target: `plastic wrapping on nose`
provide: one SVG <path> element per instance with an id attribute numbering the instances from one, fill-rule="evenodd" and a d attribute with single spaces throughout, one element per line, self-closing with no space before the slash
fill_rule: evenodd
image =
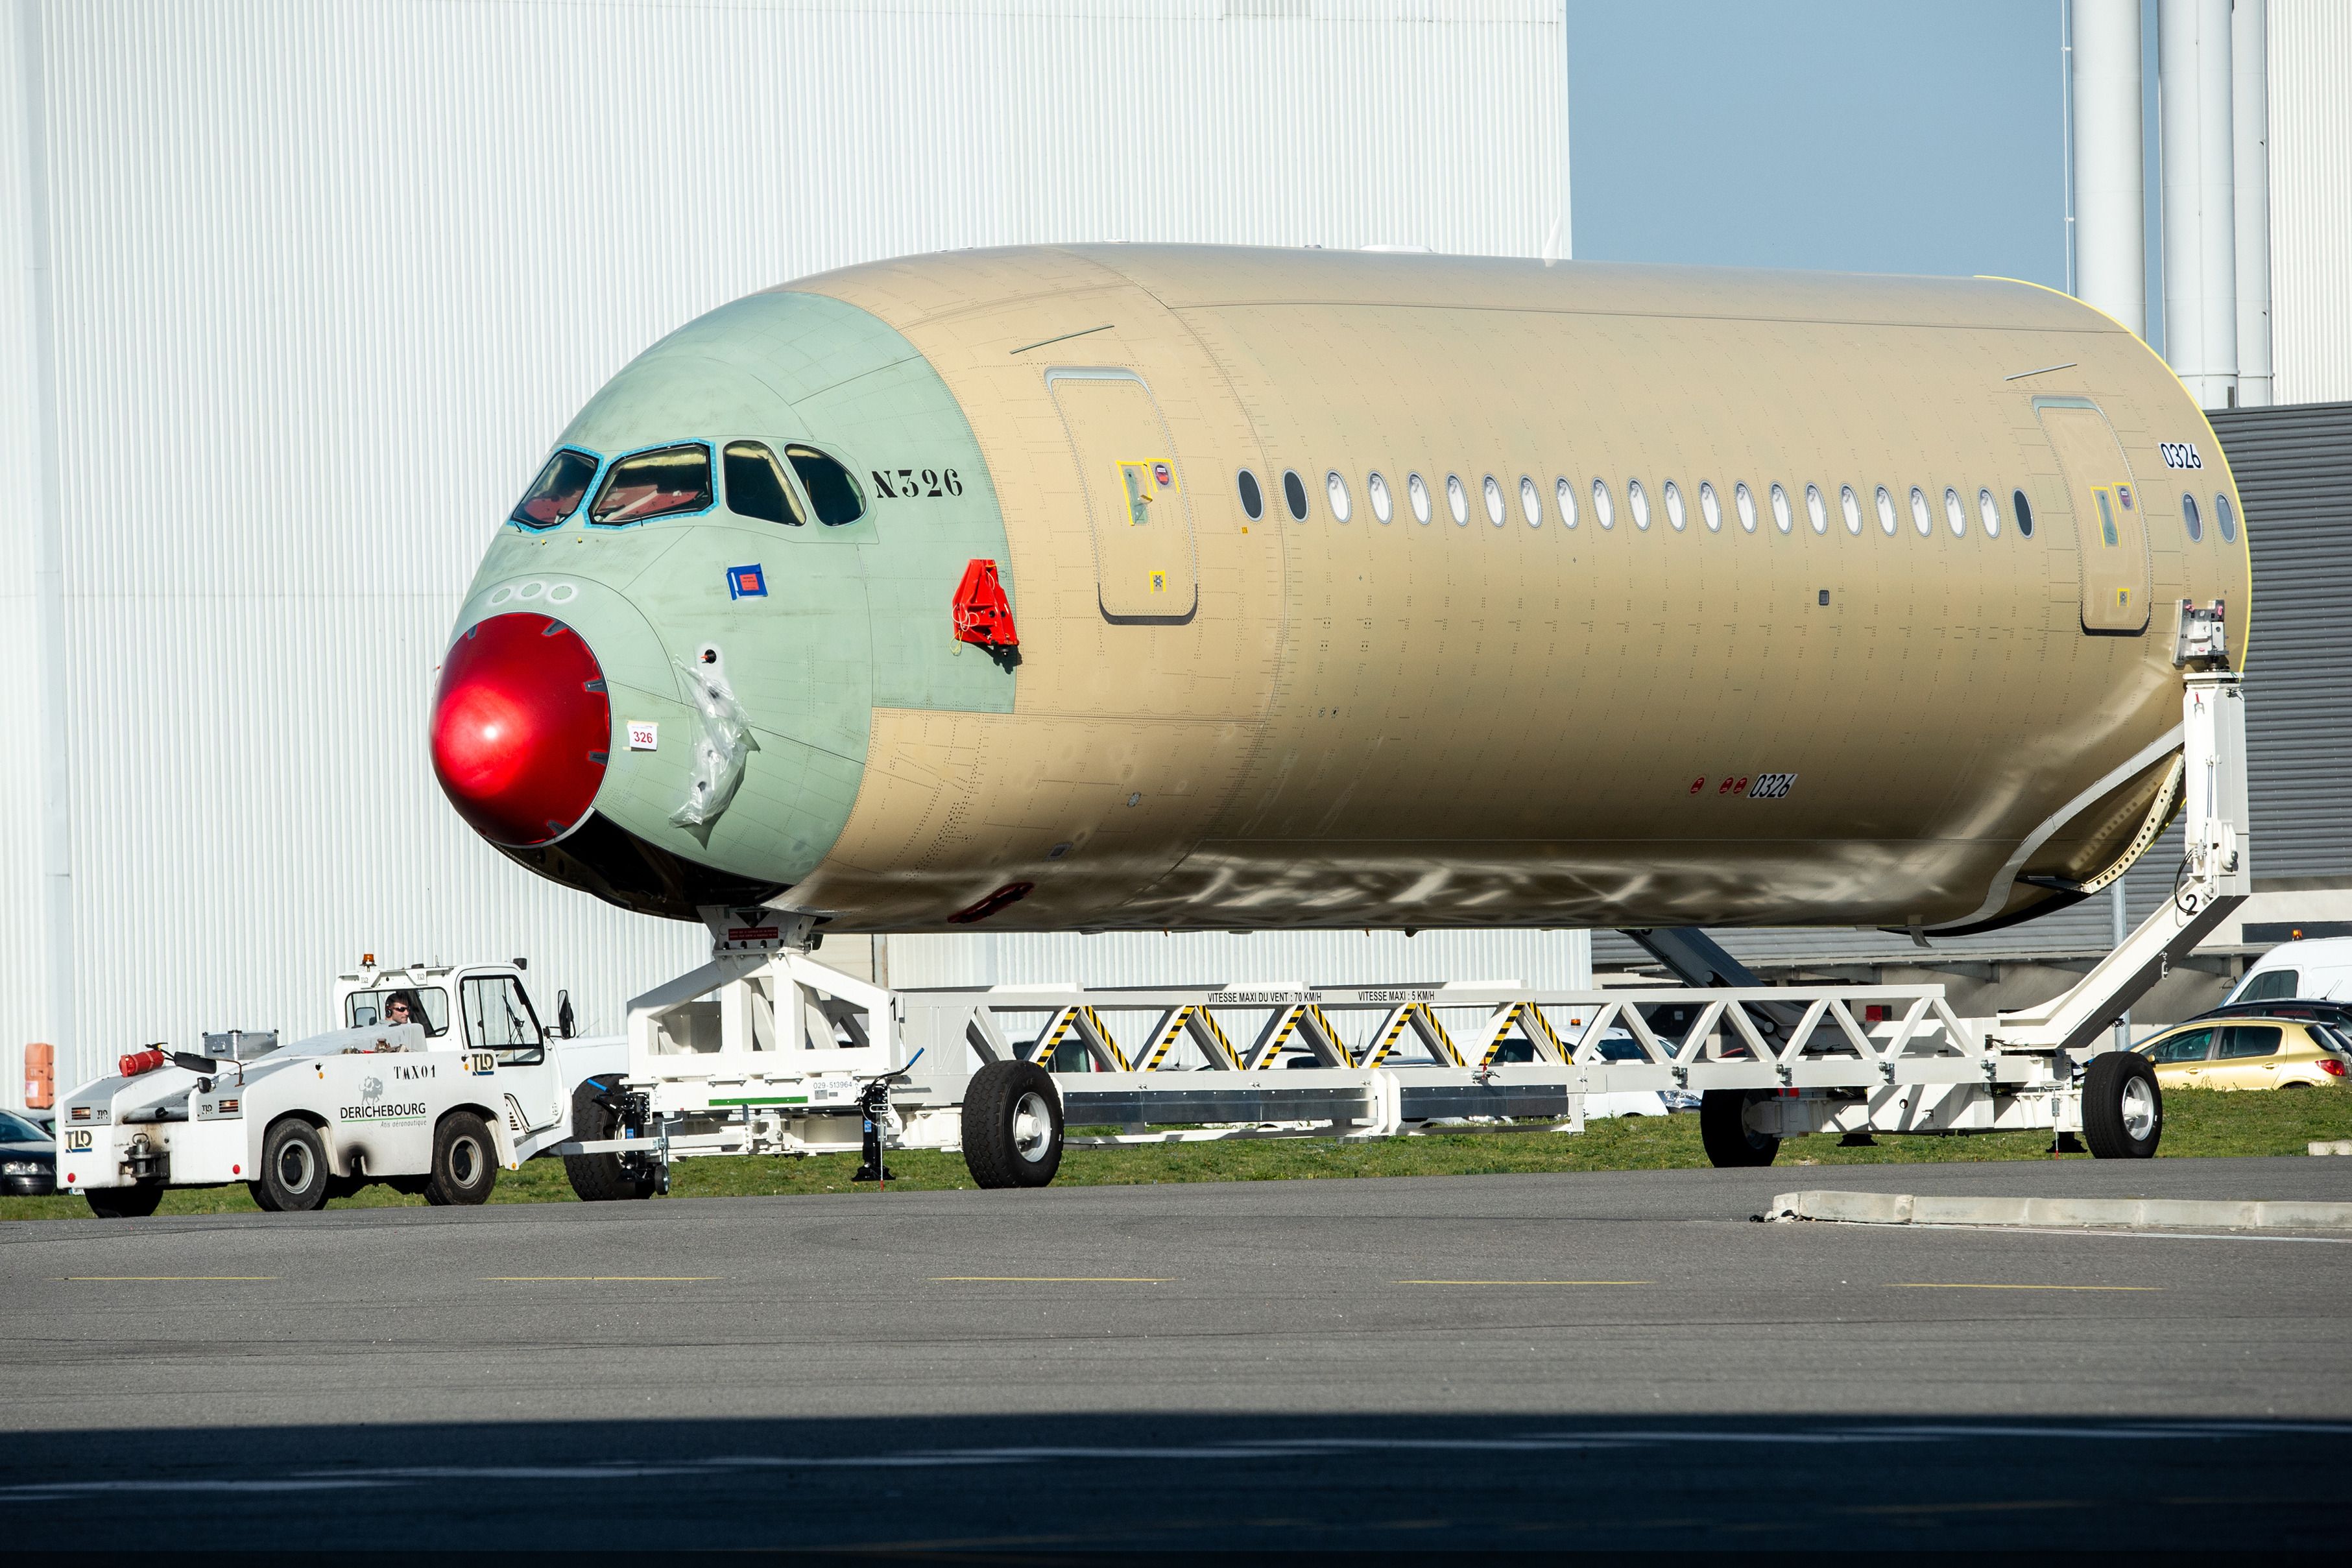
<path id="1" fill-rule="evenodd" d="M 714 665 L 697 665 L 677 661 L 688 697 L 698 714 L 698 731 L 693 747 L 693 764 L 687 799 L 669 815 L 672 824 L 691 830 L 707 830 L 729 808 L 743 779 L 749 753 L 758 749 L 747 719 L 723 674 Z"/>

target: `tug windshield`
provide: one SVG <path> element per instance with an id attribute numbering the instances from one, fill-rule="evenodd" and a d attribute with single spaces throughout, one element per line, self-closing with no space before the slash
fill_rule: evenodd
<path id="1" fill-rule="evenodd" d="M 528 528 L 545 528 L 567 520 L 578 508 L 597 466 L 595 459 L 581 452 L 565 449 L 553 454 L 510 515 L 510 520 Z"/>
<path id="2" fill-rule="evenodd" d="M 638 454 L 614 465 L 591 511 L 591 523 L 605 526 L 623 526 L 666 515 L 708 510 L 712 501 L 712 474 L 709 448 L 693 443 Z"/>
<path id="3" fill-rule="evenodd" d="M 395 1000 L 407 1004 L 409 1017 L 404 1020 L 422 1024 L 428 1038 L 444 1035 L 448 1030 L 448 993 L 440 987 L 394 987 L 350 993 L 345 1001 L 345 1027 L 358 1028 L 375 1027 L 401 1020 L 391 1017 L 392 1005 Z"/>

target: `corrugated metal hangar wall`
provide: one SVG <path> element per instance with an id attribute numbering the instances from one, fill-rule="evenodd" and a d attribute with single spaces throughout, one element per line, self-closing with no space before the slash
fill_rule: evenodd
<path id="1" fill-rule="evenodd" d="M 23 1041 L 60 1042 L 59 1079 L 79 1082 L 129 1044 L 223 1027 L 322 1028 L 330 977 L 368 950 L 398 960 L 531 955 L 537 990 L 569 985 L 590 1027 L 616 1027 L 627 994 L 698 961 L 701 932 L 623 915 L 527 875 L 478 843 L 438 797 L 422 738 L 440 642 L 485 541 L 567 418 L 630 356 L 683 321 L 751 290 L 848 262 L 943 248 L 1055 240 L 1189 240 L 1538 255 L 1568 212 L 1565 50 L 1554 0 L 969 0 L 961 4 L 598 0 L 0 0 L 1 174 L 0 462 L 18 502 L 0 511 L 0 1066 L 16 1085 Z"/>
<path id="2" fill-rule="evenodd" d="M 2271 0 L 2268 14 L 2270 237 L 2275 399 L 2283 404 L 2352 399 L 2352 6 L 2340 0 Z"/>

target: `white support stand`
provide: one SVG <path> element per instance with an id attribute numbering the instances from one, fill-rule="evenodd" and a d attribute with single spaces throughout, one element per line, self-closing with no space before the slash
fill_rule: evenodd
<path id="1" fill-rule="evenodd" d="M 2008 1050 L 2059 1052 L 2069 1058 L 2095 1053 L 2103 1032 L 2245 901 L 2252 892 L 2242 692 L 2237 674 L 2223 670 L 2187 674 L 2183 700 L 2185 855 L 2171 896 L 2074 986 L 2042 1007 L 2000 1015 L 1990 1030 L 1996 1044 Z"/>

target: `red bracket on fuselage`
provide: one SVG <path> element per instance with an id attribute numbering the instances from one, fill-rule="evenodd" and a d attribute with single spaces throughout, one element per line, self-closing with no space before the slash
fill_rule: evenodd
<path id="1" fill-rule="evenodd" d="M 989 648 L 1014 648 L 1019 643 L 1011 609 L 1000 580 L 995 561 L 977 559 L 969 561 L 953 599 L 953 630 L 956 640 Z"/>

